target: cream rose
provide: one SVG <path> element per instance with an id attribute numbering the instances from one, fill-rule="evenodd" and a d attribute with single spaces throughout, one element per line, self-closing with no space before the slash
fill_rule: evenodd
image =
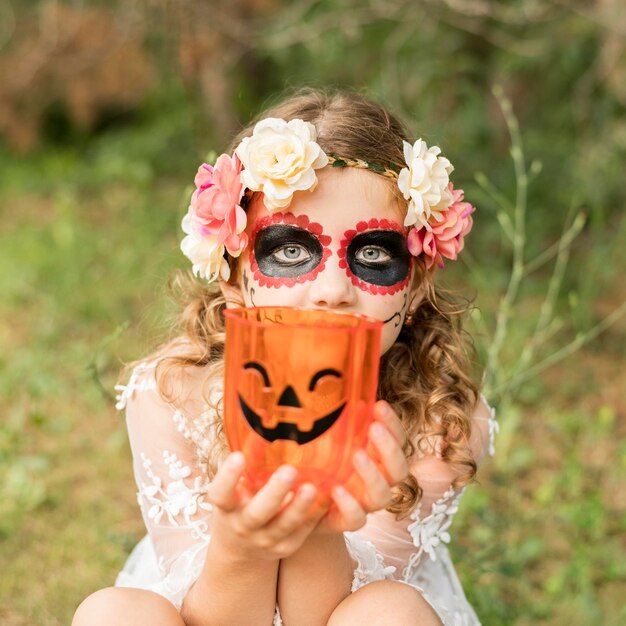
<path id="1" fill-rule="evenodd" d="M 263 191 L 265 207 L 272 213 L 281 210 L 289 205 L 295 191 L 314 190 L 317 184 L 315 170 L 328 165 L 328 158 L 316 141 L 316 131 L 313 125 L 300 119 L 295 119 L 288 122 L 277 118 L 267 118 L 256 124 L 251 137 L 244 138 L 235 151 L 243 165 L 241 179 L 245 187 L 253 191 Z"/>
<path id="2" fill-rule="evenodd" d="M 441 222 L 444 218 L 443 214 L 454 200 L 449 188 L 449 175 L 454 169 L 449 160 L 440 155 L 441 151 L 439 147 L 435 146 L 429 148 L 423 140 L 419 139 L 412 145 L 404 141 L 404 156 L 408 167 L 401 170 L 398 181 L 398 185 L 405 198 L 409 201 L 407 214 L 404 222 L 404 226 L 411 226 L 418 223 L 431 232 L 431 227 L 428 222 L 431 217 L 437 222 Z"/>
<path id="3" fill-rule="evenodd" d="M 193 273 L 199 277 L 211 281 L 217 279 L 228 280 L 230 275 L 230 268 L 224 256 L 224 245 L 218 244 L 218 232 L 209 232 L 193 214 L 193 210 L 192 207 L 182 220 L 182 229 L 187 235 L 181 242 L 180 246 L 183 253 L 193 264 Z"/>

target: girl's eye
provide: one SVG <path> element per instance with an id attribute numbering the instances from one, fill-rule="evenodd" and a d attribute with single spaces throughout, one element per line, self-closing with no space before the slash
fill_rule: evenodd
<path id="1" fill-rule="evenodd" d="M 288 244 L 276 249 L 273 253 L 274 258 L 280 263 L 284 265 L 293 265 L 302 263 L 307 261 L 312 257 L 308 251 L 304 246 L 297 244 Z"/>
<path id="2" fill-rule="evenodd" d="M 355 255 L 355 260 L 356 260 L 362 263 L 371 264 L 381 264 L 385 263 L 391 259 L 391 257 L 387 250 L 378 246 L 365 246 L 358 250 Z"/>

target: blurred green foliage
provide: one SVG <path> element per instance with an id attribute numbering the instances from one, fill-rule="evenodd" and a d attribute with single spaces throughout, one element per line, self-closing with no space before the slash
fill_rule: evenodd
<path id="1" fill-rule="evenodd" d="M 477 299 L 471 322 L 483 364 L 487 358 L 511 274 L 515 248 L 501 229 L 502 219 L 514 220 L 520 181 L 510 157 L 511 147 L 523 151 L 528 182 L 525 210 L 525 264 L 559 241 L 565 227 L 582 211 L 586 224 L 569 249 L 547 326 L 533 350 L 532 366 L 590 330 L 624 303 L 625 237 L 623 166 L 626 153 L 626 13 L 619 1 L 358 0 L 243 0 L 173 3 L 157 0 L 151 3 L 15 2 L 0 9 L 0 52 L 0 289 L 0 409 L 0 557 L 10 565 L 0 576 L 0 621 L 4 624 L 67 624 L 80 599 L 98 587 L 109 585 L 141 532 L 123 424 L 103 390 L 113 387 L 121 362 L 145 354 L 166 330 L 171 307 L 163 288 L 173 268 L 187 266 L 177 248 L 192 175 L 210 150 L 222 151 L 232 131 L 287 89 L 305 85 L 356 87 L 403 116 L 414 136 L 441 145 L 456 167 L 455 182 L 479 208 L 463 261 L 445 268 L 441 280 Z M 453 551 L 468 594 L 486 625 L 624 623 L 626 505 L 621 488 L 626 474 L 626 431 L 623 364 L 624 328 L 615 324 L 564 363 L 517 384 L 501 408 L 500 456 L 481 473 L 481 485 L 469 489 L 454 529 Z M 499 357 L 505 383 L 533 334 L 554 270 L 555 257 L 521 279 Z M 499 85 L 519 124 L 520 138 L 512 140 L 493 88 Z M 128 63 L 111 62 L 122 49 Z"/>

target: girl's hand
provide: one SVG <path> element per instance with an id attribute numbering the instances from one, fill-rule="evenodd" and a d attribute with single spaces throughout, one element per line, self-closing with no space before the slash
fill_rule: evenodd
<path id="1" fill-rule="evenodd" d="M 303 484 L 294 494 L 292 490 L 298 475 L 294 467 L 286 465 L 277 469 L 266 484 L 254 495 L 247 490 L 241 481 L 246 461 L 239 451 L 230 454 L 218 471 L 209 488 L 209 500 L 214 507 L 211 526 L 212 532 L 212 548 L 224 552 L 229 559 L 236 561 L 275 560 L 287 557 L 297 551 L 328 509 L 316 503 L 317 489 L 311 484 Z"/>
<path id="2" fill-rule="evenodd" d="M 406 440 L 405 430 L 395 412 L 389 404 L 379 400 L 374 407 L 374 419 L 369 431 L 369 443 L 366 450 L 358 450 L 353 457 L 355 473 L 344 487 L 334 487 L 331 493 L 333 504 L 319 524 L 320 531 L 337 532 L 356 530 L 365 524 L 367 513 L 386 508 L 392 500 L 392 487 L 406 477 L 409 472 L 409 466 L 403 450 Z"/>

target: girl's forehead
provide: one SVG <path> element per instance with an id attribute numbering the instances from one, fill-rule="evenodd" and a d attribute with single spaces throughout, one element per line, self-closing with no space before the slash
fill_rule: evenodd
<path id="1" fill-rule="evenodd" d="M 407 205 L 399 200 L 388 180 L 374 173 L 352 168 L 326 168 L 318 173 L 318 184 L 313 191 L 304 191 L 295 193 L 291 202 L 284 210 L 296 216 L 305 215 L 313 222 L 319 223 L 325 232 L 340 231 L 351 228 L 361 221 L 368 221 L 373 218 L 390 220 L 403 225 Z M 248 209 L 248 227 L 253 230 L 260 219 L 270 215 L 263 203 L 262 194 L 255 194 Z"/>

